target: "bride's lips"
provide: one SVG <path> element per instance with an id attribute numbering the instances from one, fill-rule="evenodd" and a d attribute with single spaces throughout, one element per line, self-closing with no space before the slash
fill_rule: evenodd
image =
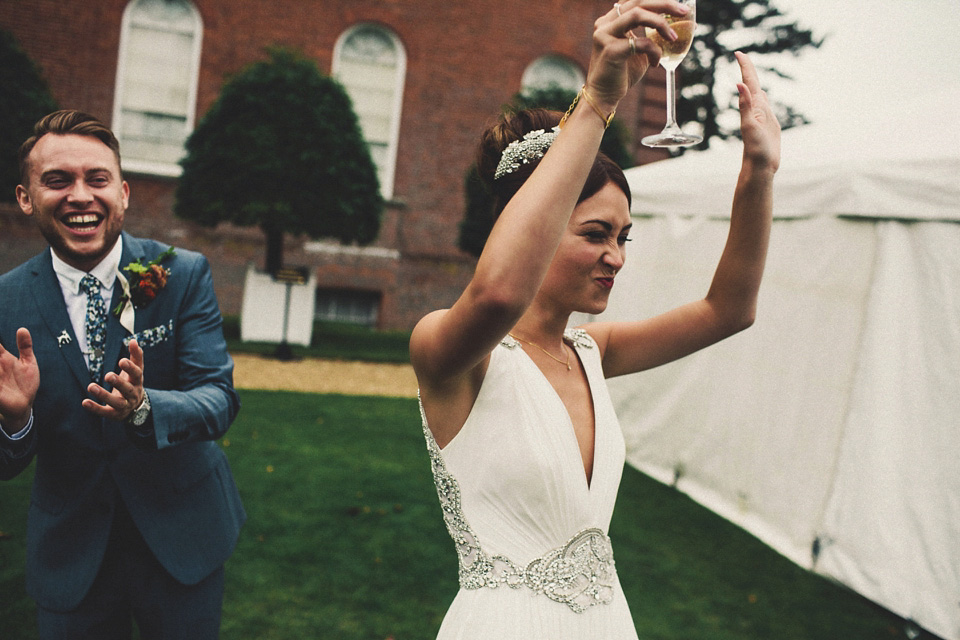
<path id="1" fill-rule="evenodd" d="M 613 287 L 614 281 L 614 277 L 603 277 L 599 278 L 595 278 L 599 285 L 605 288 L 609 289 Z"/>

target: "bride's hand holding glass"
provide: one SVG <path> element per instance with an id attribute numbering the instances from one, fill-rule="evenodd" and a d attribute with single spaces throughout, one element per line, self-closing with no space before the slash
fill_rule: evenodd
<path id="1" fill-rule="evenodd" d="M 647 33 L 655 33 L 665 42 L 675 42 L 678 36 L 668 21 L 668 16 L 679 20 L 690 11 L 680 2 L 674 0 L 629 0 L 615 3 L 613 8 L 596 21 L 593 39 L 593 50 L 586 85 L 590 95 L 603 105 L 613 108 L 632 86 L 638 82 L 651 65 L 658 64 L 662 49 L 648 37 Z"/>

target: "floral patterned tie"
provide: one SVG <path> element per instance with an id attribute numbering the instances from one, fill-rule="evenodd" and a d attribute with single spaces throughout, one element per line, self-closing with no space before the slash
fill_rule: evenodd
<path id="1" fill-rule="evenodd" d="M 101 283 L 93 276 L 87 273 L 80 282 L 80 288 L 87 296 L 85 327 L 88 347 L 88 366 L 92 381 L 99 382 L 102 369 L 106 333 L 107 313 L 106 305 L 101 295 Z"/>

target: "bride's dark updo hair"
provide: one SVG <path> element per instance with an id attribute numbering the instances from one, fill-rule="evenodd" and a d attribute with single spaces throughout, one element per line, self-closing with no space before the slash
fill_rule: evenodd
<path id="1" fill-rule="evenodd" d="M 511 142 L 522 139 L 525 134 L 540 129 L 549 131 L 560 123 L 563 113 L 536 108 L 504 114 L 482 134 L 477 148 L 476 165 L 480 179 L 494 197 L 493 220 L 497 219 L 504 208 L 540 163 L 539 159 L 521 164 L 517 169 L 494 180 L 495 172 L 504 150 Z M 603 152 L 599 151 L 578 199 L 578 203 L 594 195 L 608 183 L 613 183 L 626 195 L 629 205 L 631 201 L 629 186 L 621 168 Z"/>

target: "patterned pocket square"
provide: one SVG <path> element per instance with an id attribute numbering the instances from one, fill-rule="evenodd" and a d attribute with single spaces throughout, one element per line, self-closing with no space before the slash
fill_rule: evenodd
<path id="1" fill-rule="evenodd" d="M 141 348 L 153 347 L 167 340 L 173 333 L 173 320 L 170 320 L 166 323 L 153 328 L 146 329 L 123 339 L 124 346 L 128 346 L 131 340 L 136 339 Z"/>

